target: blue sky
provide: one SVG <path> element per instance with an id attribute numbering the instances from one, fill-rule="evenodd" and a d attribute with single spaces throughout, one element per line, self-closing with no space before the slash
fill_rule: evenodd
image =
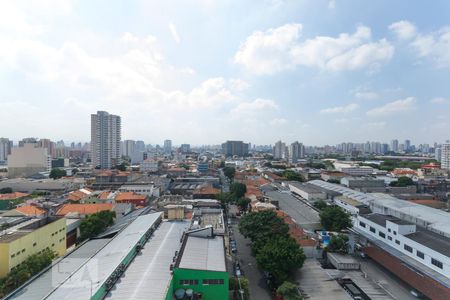
<path id="1" fill-rule="evenodd" d="M 382 141 L 410 139 L 415 143 L 442 142 L 450 137 L 450 1 L 282 1 L 222 1 L 218 0 L 152 1 L 92 1 L 48 0 L 10 1 L 0 0 L 0 119 L 2 123 L 1 135 L 15 140 L 30 136 L 71 141 L 88 141 L 90 137 L 90 114 L 102 109 L 122 116 L 123 139 L 142 139 L 149 143 L 160 143 L 168 137 L 176 143 L 216 144 L 228 139 L 240 139 L 257 144 L 271 144 L 280 139 L 290 143 L 297 140 L 310 145 L 333 144 L 344 141 L 364 142 L 368 140 Z"/>

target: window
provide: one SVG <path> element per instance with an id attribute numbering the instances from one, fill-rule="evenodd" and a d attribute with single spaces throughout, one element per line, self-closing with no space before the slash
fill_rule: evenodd
<path id="1" fill-rule="evenodd" d="M 180 280 L 180 285 L 198 285 L 198 280 L 196 280 L 190 279 L 192 280 Z"/>
<path id="2" fill-rule="evenodd" d="M 392 241 L 392 237 L 390 236 L 386 237 L 388 238 L 388 240 Z"/>
<path id="3" fill-rule="evenodd" d="M 360 226 L 365 228 L 366 226 L 366 224 L 365 223 L 360 221 L 359 224 Z"/>
<path id="4" fill-rule="evenodd" d="M 432 264 L 441 269 L 443 269 L 443 263 L 433 258 L 432 257 L 431 262 Z"/>
<path id="5" fill-rule="evenodd" d="M 396 235 L 397 234 L 396 231 L 393 231 L 393 234 Z"/>
<path id="6" fill-rule="evenodd" d="M 203 279 L 203 285 L 217 285 L 221 284 L 222 285 L 224 284 L 224 280 L 222 279 Z"/>
<path id="7" fill-rule="evenodd" d="M 389 234 L 391 231 L 391 229 L 389 227 L 388 230 Z"/>
<path id="8" fill-rule="evenodd" d="M 24 253 L 25 251 L 25 249 L 21 249 L 23 250 L 20 252 Z"/>
<path id="9" fill-rule="evenodd" d="M 413 251 L 412 247 L 408 246 L 410 245 L 404 244 L 404 249 L 407 250 L 407 251 L 412 253 Z"/>
<path id="10" fill-rule="evenodd" d="M 35 241 L 33 244 L 33 246 L 34 248 L 37 244 Z"/>
<path id="11" fill-rule="evenodd" d="M 371 227 L 370 226 L 370 231 L 374 233 L 376 232 L 375 228 Z"/>
<path id="12" fill-rule="evenodd" d="M 11 258 L 14 258 L 15 256 L 15 254 L 13 254 L 12 253 Z"/>
<path id="13" fill-rule="evenodd" d="M 417 250 L 416 253 L 416 255 L 422 259 L 424 259 L 424 253 L 420 251 Z"/>
<path id="14" fill-rule="evenodd" d="M 400 245 L 400 241 L 396 239 L 395 242 L 396 244 Z"/>
<path id="15" fill-rule="evenodd" d="M 379 236 L 383 238 L 385 238 L 386 237 L 384 233 L 383 232 L 379 232 Z"/>
<path id="16" fill-rule="evenodd" d="M 54 243 L 50 246 L 54 247 L 56 245 Z"/>

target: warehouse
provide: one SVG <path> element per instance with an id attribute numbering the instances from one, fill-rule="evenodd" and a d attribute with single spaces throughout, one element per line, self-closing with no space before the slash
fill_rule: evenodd
<path id="1" fill-rule="evenodd" d="M 289 187 L 290 191 L 300 196 L 306 200 L 310 202 L 314 202 L 320 200 L 324 200 L 327 198 L 327 194 L 313 185 L 311 185 L 308 183 L 293 182 L 289 182 Z"/>

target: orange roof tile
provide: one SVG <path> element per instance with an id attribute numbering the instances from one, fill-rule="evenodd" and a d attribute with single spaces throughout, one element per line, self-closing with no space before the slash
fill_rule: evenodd
<path id="1" fill-rule="evenodd" d="M 220 190 L 213 187 L 201 187 L 201 188 L 194 190 L 194 192 L 193 193 L 198 195 L 213 194 L 219 194 L 220 192 Z"/>
<path id="2" fill-rule="evenodd" d="M 4 194 L 0 194 L 0 200 L 8 200 L 17 199 L 25 197 L 30 196 L 29 194 L 18 192 L 14 192 L 12 193 Z"/>
<path id="3" fill-rule="evenodd" d="M 15 210 L 25 215 L 26 216 L 36 216 L 41 215 L 46 213 L 46 210 L 43 209 L 39 207 L 31 205 L 23 205 L 25 206 L 20 206 L 15 208 Z"/>
<path id="4" fill-rule="evenodd" d="M 108 210 L 112 210 L 113 208 L 113 204 L 109 203 L 98 203 L 96 204 L 66 204 L 61 207 L 56 213 L 56 215 L 66 215 L 70 213 L 77 213 L 81 215 L 87 215 L 96 213 L 101 211 Z"/>
<path id="5" fill-rule="evenodd" d="M 102 200 L 106 200 L 110 194 L 110 191 L 102 191 L 98 196 L 97 198 Z"/>
<path id="6" fill-rule="evenodd" d="M 116 201 L 121 201 L 138 200 L 146 200 L 147 196 L 134 193 L 135 192 L 120 192 L 116 195 L 115 200 Z"/>

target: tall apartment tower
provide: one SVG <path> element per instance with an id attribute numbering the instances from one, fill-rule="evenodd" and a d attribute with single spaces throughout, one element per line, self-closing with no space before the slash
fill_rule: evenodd
<path id="1" fill-rule="evenodd" d="M 293 143 L 292 143 L 289 148 L 289 161 L 292 163 L 297 163 L 299 159 L 304 157 L 304 148 L 303 144 L 297 141 Z"/>
<path id="2" fill-rule="evenodd" d="M 399 150 L 399 141 L 396 139 L 395 139 L 391 141 L 391 151 L 396 152 L 400 151 Z"/>
<path id="3" fill-rule="evenodd" d="M 280 140 L 281 141 L 276 142 L 273 148 L 273 155 L 274 159 L 281 159 L 286 158 L 286 147 L 285 143 Z"/>
<path id="4" fill-rule="evenodd" d="M 172 151 L 172 140 L 164 140 L 164 149 L 163 149 L 165 154 L 170 154 Z"/>
<path id="5" fill-rule="evenodd" d="M 444 169 L 450 170 L 450 142 L 448 139 L 446 142 L 442 144 L 441 149 L 441 168 Z"/>
<path id="6" fill-rule="evenodd" d="M 11 151 L 13 147 L 13 142 L 11 141 L 7 138 L 0 138 L 0 161 L 6 161 L 9 154 L 11 154 Z"/>
<path id="7" fill-rule="evenodd" d="M 93 167 L 99 167 L 102 169 L 108 169 L 113 167 L 119 162 L 120 156 L 121 128 L 121 118 L 118 116 L 109 114 L 108 112 L 102 111 L 98 111 L 97 114 L 91 114 L 91 154 Z"/>

